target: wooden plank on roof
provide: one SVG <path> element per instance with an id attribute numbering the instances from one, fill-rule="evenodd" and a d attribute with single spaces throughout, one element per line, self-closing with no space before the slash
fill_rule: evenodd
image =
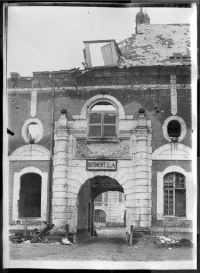
<path id="1" fill-rule="evenodd" d="M 83 41 L 83 43 L 108 43 L 114 41 L 115 43 L 115 39 L 110 39 L 108 40 L 93 40 L 87 41 Z"/>

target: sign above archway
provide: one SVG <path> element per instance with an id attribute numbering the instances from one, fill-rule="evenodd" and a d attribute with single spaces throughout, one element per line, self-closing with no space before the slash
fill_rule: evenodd
<path id="1" fill-rule="evenodd" d="M 99 160 L 87 160 L 86 163 L 86 169 L 89 171 L 99 170 L 110 171 L 116 171 L 117 169 L 117 160 L 105 160 L 101 159 Z"/>

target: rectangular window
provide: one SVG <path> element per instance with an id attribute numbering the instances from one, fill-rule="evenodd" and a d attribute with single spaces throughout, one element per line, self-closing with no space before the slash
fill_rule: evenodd
<path id="1" fill-rule="evenodd" d="M 112 113 L 100 112 L 98 113 L 90 113 L 89 130 L 89 136 L 93 138 L 110 138 L 116 137 L 116 113 Z"/>
<path id="2" fill-rule="evenodd" d="M 95 137 L 101 137 L 102 132 L 100 131 L 102 131 L 101 118 L 101 113 L 91 113 L 90 116 L 90 121 L 89 134 Z"/>

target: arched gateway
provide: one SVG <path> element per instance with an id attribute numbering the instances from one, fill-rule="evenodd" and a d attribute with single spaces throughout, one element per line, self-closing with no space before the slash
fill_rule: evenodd
<path id="1" fill-rule="evenodd" d="M 139 109 L 137 116 L 121 114 L 120 106 L 116 102 L 112 102 L 112 97 L 107 98 L 106 95 L 96 105 L 106 108 L 112 104 L 117 111 L 107 113 L 103 112 L 100 119 L 96 121 L 100 115 L 99 110 L 94 120 L 91 119 L 91 108 L 93 113 L 93 108 L 88 107 L 88 115 L 77 115 L 73 116 L 73 121 L 68 121 L 66 111 L 61 111 L 61 116 L 56 124 L 55 133 L 54 164 L 52 195 L 52 221 L 57 229 L 63 229 L 68 223 L 70 232 L 77 233 L 77 231 L 92 231 L 93 207 L 93 203 L 96 196 L 101 193 L 108 191 L 117 191 L 124 192 L 126 199 L 126 227 L 128 232 L 131 225 L 143 229 L 151 228 L 151 170 L 152 162 L 151 157 L 152 153 L 151 140 L 151 121 L 146 119 L 146 115 L 144 109 Z M 117 133 L 103 139 L 97 139 L 96 133 L 91 136 L 88 130 L 88 123 L 95 128 L 95 132 L 101 127 L 101 132 L 105 132 L 105 126 L 109 126 L 112 120 L 113 132 Z M 108 123 L 101 123 L 102 119 Z"/>
<path id="2" fill-rule="evenodd" d="M 112 177 L 104 176 L 95 176 L 95 177 L 88 179 L 81 187 L 78 194 L 78 223 L 77 230 L 79 234 L 88 234 L 88 232 L 92 235 L 93 233 L 94 222 L 93 224 L 94 217 L 94 201 L 97 196 L 102 193 L 108 191 L 115 191 L 124 192 L 123 188 L 117 181 L 117 180 L 110 178 Z"/>

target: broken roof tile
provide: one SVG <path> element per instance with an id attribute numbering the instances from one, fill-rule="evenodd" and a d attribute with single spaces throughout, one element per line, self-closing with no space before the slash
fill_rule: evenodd
<path id="1" fill-rule="evenodd" d="M 190 56 L 190 24 L 182 24 L 160 25 L 156 24 L 152 25 L 148 24 L 142 24 L 137 26 L 137 34 L 118 43 L 119 47 L 121 50 L 123 58 L 121 57 L 119 61 L 119 65 L 147 65 L 149 64 L 154 65 L 158 65 L 181 64 L 186 62 L 181 59 L 175 62 L 169 58 L 175 54 L 175 53 L 179 53 L 181 57 L 186 56 Z M 145 55 L 145 61 L 143 60 Z"/>

